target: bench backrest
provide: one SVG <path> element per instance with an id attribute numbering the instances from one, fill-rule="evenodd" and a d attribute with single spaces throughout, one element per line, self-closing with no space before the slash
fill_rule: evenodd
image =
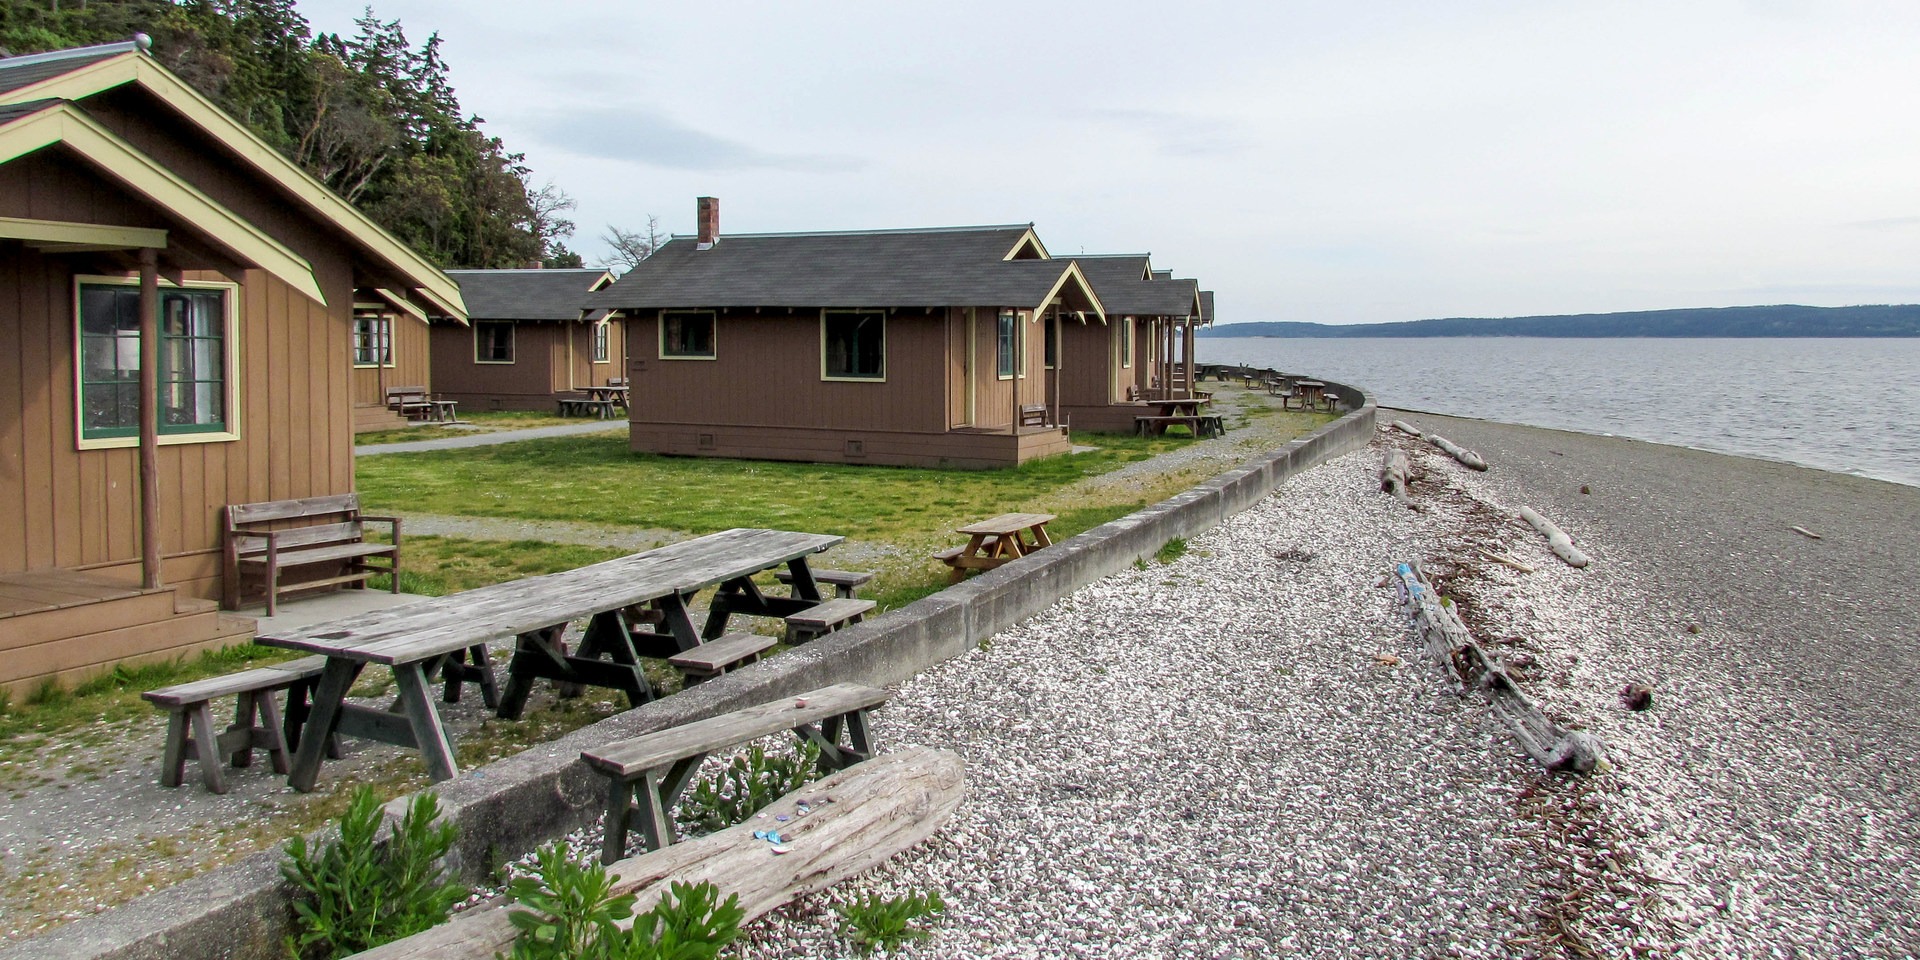
<path id="1" fill-rule="evenodd" d="M 626 778 L 694 756 L 705 754 L 852 711 L 876 707 L 886 701 L 886 691 L 858 684 L 841 683 L 784 699 L 704 719 L 581 753 L 583 762 L 617 777 Z"/>
<path id="2" fill-rule="evenodd" d="M 358 515 L 360 508 L 357 492 L 289 500 L 271 501 L 228 505 L 225 509 L 230 529 L 240 525 L 309 518 L 340 514 Z"/>
<path id="3" fill-rule="evenodd" d="M 391 401 L 403 399 L 425 399 L 428 392 L 426 386 L 400 386 L 387 388 L 386 393 L 387 399 Z"/>
<path id="4" fill-rule="evenodd" d="M 1020 409 L 1020 421 L 1022 425 L 1042 425 L 1046 422 L 1047 410 L 1046 405 L 1022 405 Z"/>
<path id="5" fill-rule="evenodd" d="M 356 543 L 364 541 L 364 532 L 361 522 L 355 521 L 305 526 L 276 530 L 274 540 L 280 548 L 288 548 L 338 543 Z M 230 530 L 229 537 L 237 554 L 244 555 L 263 552 L 267 549 L 267 538 L 263 535 Z"/>

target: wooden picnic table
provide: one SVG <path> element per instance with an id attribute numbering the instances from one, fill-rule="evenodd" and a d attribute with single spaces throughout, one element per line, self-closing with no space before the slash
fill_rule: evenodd
<path id="1" fill-rule="evenodd" d="M 606 401 L 610 401 L 624 408 L 626 404 L 628 395 L 628 388 L 624 386 L 604 385 L 606 386 L 591 386 L 584 388 L 590 399 Z"/>
<path id="2" fill-rule="evenodd" d="M 1196 397 L 1151 400 L 1146 402 L 1151 406 L 1155 407 L 1159 416 L 1196 416 L 1200 414 L 1202 407 L 1210 403 L 1210 398 Z"/>
<path id="3" fill-rule="evenodd" d="M 258 637 L 260 644 L 323 654 L 329 659 L 314 693 L 309 725 L 301 737 L 289 779 L 295 790 L 310 791 L 317 780 L 330 732 L 419 749 L 435 781 L 457 776 L 453 747 L 431 695 L 431 676 L 436 668 L 457 679 L 468 671 L 491 673 L 487 663 L 464 666 L 455 659 L 474 647 L 510 637 L 518 641 L 498 710 L 501 717 L 518 718 L 536 678 L 621 689 L 635 706 L 654 697 L 637 659 L 641 656 L 670 656 L 722 635 L 731 613 L 785 617 L 823 600 L 806 558 L 844 540 L 841 536 L 758 529 L 734 529 L 563 572 L 499 584 L 403 606 Z M 345 703 L 346 695 L 361 671 L 371 663 L 391 667 L 399 689 L 398 712 Z M 765 597 L 750 580 L 756 574 L 785 564 L 793 578 L 792 597 Z M 700 588 L 720 586 L 704 630 L 695 630 L 686 604 Z M 569 622 L 588 620 L 579 649 L 569 654 L 562 636 Z"/>
<path id="4" fill-rule="evenodd" d="M 1054 514 L 1009 513 L 958 528 L 956 532 L 969 535 L 967 546 L 950 549 L 935 555 L 952 568 L 950 582 L 959 583 L 969 570 L 984 570 L 991 569 L 1050 545 L 1046 524 L 1057 518 Z"/>

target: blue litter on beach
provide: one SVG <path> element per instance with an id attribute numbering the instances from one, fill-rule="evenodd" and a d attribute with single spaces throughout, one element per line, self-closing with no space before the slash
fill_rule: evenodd
<path id="1" fill-rule="evenodd" d="M 781 822 L 786 822 L 791 818 L 787 815 L 776 815 L 775 820 Z"/>
<path id="2" fill-rule="evenodd" d="M 775 845 L 782 844 L 784 841 L 777 831 L 769 830 L 764 831 L 755 831 L 753 835 L 755 839 L 764 840 Z"/>

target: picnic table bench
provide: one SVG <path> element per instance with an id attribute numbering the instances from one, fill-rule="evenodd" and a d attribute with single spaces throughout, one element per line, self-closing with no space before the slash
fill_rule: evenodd
<path id="1" fill-rule="evenodd" d="M 278 598 L 282 593 L 348 583 L 361 583 L 378 572 L 392 575 L 391 592 L 399 593 L 401 522 L 397 517 L 361 515 L 358 494 L 340 495 L 229 505 L 222 509 L 225 520 L 224 554 L 226 578 L 224 604 L 230 609 L 239 609 L 243 598 L 243 575 L 257 575 L 264 583 L 267 616 L 276 616 Z M 366 523 L 384 523 L 388 528 L 390 543 L 366 542 Z M 378 566 L 367 561 L 379 556 L 387 560 Z"/>
<path id="2" fill-rule="evenodd" d="M 949 548 L 935 554 L 934 558 L 948 565 L 951 569 L 950 583 L 960 583 L 968 571 L 992 569 L 1051 544 L 1045 525 L 1055 519 L 1055 515 L 1043 514 L 1009 513 L 957 528 L 956 532 L 970 536 L 965 546 Z"/>
<path id="3" fill-rule="evenodd" d="M 874 580 L 876 573 L 869 571 L 846 571 L 826 569 L 816 569 L 811 572 L 817 584 L 834 586 L 838 598 L 857 598 L 858 588 Z M 780 570 L 775 575 L 779 582 L 791 584 L 793 579 L 792 571 Z"/>
<path id="4" fill-rule="evenodd" d="M 1195 438 L 1215 436 L 1224 432 L 1223 420 L 1219 415 L 1195 413 L 1191 414 L 1143 415 L 1134 417 L 1136 433 L 1142 436 L 1162 436 L 1169 426 L 1185 426 Z"/>
<path id="5" fill-rule="evenodd" d="M 790 729 L 802 743 L 819 746 L 821 772 L 843 769 L 873 755 L 866 713 L 886 702 L 885 691 L 857 684 L 842 683 L 581 752 L 581 759 L 596 771 L 610 777 L 601 862 L 609 864 L 624 858 L 628 834 L 637 822 L 648 850 L 657 850 L 675 841 L 670 811 L 709 753 Z M 844 731 L 847 745 L 840 744 Z"/>
<path id="6" fill-rule="evenodd" d="M 616 400 L 598 397 L 587 393 L 558 395 L 555 399 L 559 416 L 593 416 L 603 420 L 612 418 Z"/>
<path id="7" fill-rule="evenodd" d="M 429 680 L 437 670 L 450 682 L 479 682 L 491 672 L 482 649 L 490 642 L 512 638 L 517 643 L 496 711 L 505 719 L 519 718 L 536 679 L 620 689 L 635 707 L 655 697 L 638 661 L 640 656 L 671 657 L 723 636 L 731 613 L 783 617 L 821 603 L 822 597 L 805 559 L 842 541 L 841 536 L 755 529 L 734 529 L 564 572 L 503 583 L 404 606 L 261 636 L 256 643 L 327 655 L 327 663 L 314 694 L 313 713 L 293 760 L 289 783 L 297 790 L 311 791 L 319 773 L 324 745 L 313 731 L 347 734 L 420 750 L 435 781 L 457 775 L 452 744 L 429 693 Z M 400 714 L 345 703 L 346 693 L 367 665 L 389 666 L 398 684 Z M 794 576 L 794 597 L 766 597 L 752 584 L 752 576 L 785 563 Z M 696 631 L 686 604 L 691 594 L 719 584 L 705 629 Z M 568 624 L 588 621 L 579 648 L 569 653 L 563 636 Z M 464 651 L 475 663 L 465 665 L 454 658 Z"/>
<path id="8" fill-rule="evenodd" d="M 297 739 L 297 724 L 304 719 L 304 708 L 291 729 L 283 720 L 273 698 L 274 692 L 311 685 L 324 669 L 324 657 L 310 657 L 148 691 L 141 696 L 170 715 L 159 779 L 160 786 L 177 787 L 182 783 L 187 760 L 197 760 L 205 786 L 216 795 L 228 792 L 221 767 L 222 758 L 228 758 L 234 768 L 250 767 L 254 749 L 267 750 L 274 773 L 289 773 L 289 740 Z M 236 720 L 223 731 L 215 732 L 210 701 L 227 696 L 237 696 Z M 301 705 L 305 702 L 304 691 L 298 695 Z"/>

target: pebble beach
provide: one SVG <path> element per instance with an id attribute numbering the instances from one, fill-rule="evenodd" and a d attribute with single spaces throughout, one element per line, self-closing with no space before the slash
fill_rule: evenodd
<path id="1" fill-rule="evenodd" d="M 1906 545 L 1920 526 L 1920 490 L 1813 470 L 1603 437 L 1383 410 L 1480 452 L 1494 467 L 1476 474 L 1416 439 L 1382 430 L 1371 447 L 1297 476 L 1266 501 L 1187 544 L 1183 555 L 1114 575 L 900 687 L 876 721 L 880 743 L 946 746 L 967 760 L 967 798 L 945 831 L 872 874 L 789 906 L 751 929 L 744 957 L 844 957 L 834 906 L 866 893 L 942 892 L 948 913 L 899 955 L 922 957 L 1308 957 L 1748 956 L 1910 957 L 1920 954 L 1916 734 L 1910 718 L 1919 604 L 1896 588 L 1920 573 Z M 1485 642 L 1556 721 L 1600 736 L 1610 763 L 1594 776 L 1545 773 L 1524 756 L 1479 695 L 1455 696 L 1408 630 L 1384 574 L 1404 560 L 1422 560 Z M 1595 561 L 1583 571 L 1564 566 L 1513 512 L 1524 504 L 1554 518 Z M 1386 444 L 1408 449 L 1415 463 L 1414 511 L 1379 493 L 1378 468 Z M 1653 707 L 1636 713 L 1619 696 L 1629 681 L 1652 687 Z"/>

